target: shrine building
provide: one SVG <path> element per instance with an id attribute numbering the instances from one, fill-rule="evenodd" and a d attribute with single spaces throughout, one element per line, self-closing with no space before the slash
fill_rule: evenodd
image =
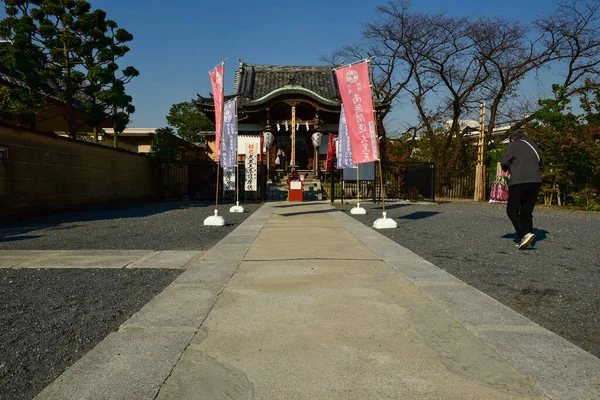
<path id="1" fill-rule="evenodd" d="M 295 165 L 299 171 L 310 171 L 317 175 L 323 170 L 329 141 L 328 134 L 337 135 L 341 106 L 339 91 L 334 71 L 331 66 L 283 66 L 251 64 L 241 61 L 236 71 L 232 94 L 225 96 L 225 101 L 237 96 L 238 102 L 238 136 L 243 141 L 243 136 L 258 136 L 268 131 L 274 135 L 275 141 L 267 151 L 270 170 L 283 170 Z M 214 105 L 212 97 L 199 96 L 197 102 L 199 110 L 214 122 Z M 316 131 L 322 134 L 321 145 L 317 147 L 313 145 L 312 136 Z M 275 164 L 278 150 L 283 150 L 285 163 Z M 376 102 L 377 111 L 389 106 Z M 207 139 L 210 147 L 214 149 L 214 137 Z M 238 146 L 238 155 L 243 151 L 243 147 Z"/>
<path id="2" fill-rule="evenodd" d="M 272 132 L 275 142 L 268 148 L 263 148 L 266 154 L 262 159 L 266 165 L 269 185 L 280 180 L 293 169 L 308 179 L 318 179 L 324 173 L 330 134 L 337 135 L 341 109 L 341 101 L 335 73 L 331 66 L 286 66 L 250 64 L 240 60 L 239 66 L 235 73 L 232 95 L 225 95 L 225 101 L 237 97 L 238 117 L 238 160 L 244 160 L 244 139 L 250 137 L 263 137 L 266 132 Z M 199 111 L 214 122 L 215 118 L 213 97 L 198 96 L 196 103 Z M 389 105 L 375 100 L 375 106 L 377 119 Z M 215 136 L 210 134 L 207 138 L 207 143 L 214 158 Z M 312 142 L 320 137 L 320 142 L 317 146 Z"/>

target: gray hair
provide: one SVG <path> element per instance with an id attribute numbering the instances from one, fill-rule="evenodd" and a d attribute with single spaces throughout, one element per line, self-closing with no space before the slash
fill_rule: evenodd
<path id="1" fill-rule="evenodd" d="M 525 131 L 521 128 L 518 129 L 510 133 L 509 137 L 510 141 L 515 141 L 523 139 L 527 140 L 529 138 L 528 137 Z"/>

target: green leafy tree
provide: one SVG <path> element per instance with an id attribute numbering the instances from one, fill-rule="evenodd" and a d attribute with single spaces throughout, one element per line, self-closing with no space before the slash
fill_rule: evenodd
<path id="1" fill-rule="evenodd" d="M 17 7 L 9 1 L 5 1 L 7 17 L 0 21 L 0 38 L 9 39 L 8 43 L 3 43 L 0 49 L 0 59 L 3 67 L 8 69 L 8 72 L 24 82 L 25 87 L 13 86 L 4 88 L 0 102 L 0 111 L 4 117 L 15 118 L 19 126 L 23 122 L 29 122 L 34 130 L 36 113 L 42 109 L 44 104 L 43 96 L 52 90 L 48 83 L 52 73 L 43 68 L 46 63 L 46 55 L 42 49 L 33 43 L 30 31 L 34 29 L 33 22 L 29 19 L 20 21 Z M 19 34 L 14 34 L 15 30 Z"/>
<path id="2" fill-rule="evenodd" d="M 184 156 L 184 151 L 180 148 L 177 137 L 173 129 L 169 127 L 164 127 L 156 130 L 156 133 L 151 144 L 150 157 L 156 161 L 164 164 L 175 165 L 182 163 Z"/>
<path id="3" fill-rule="evenodd" d="M 17 66 L 28 63 L 27 75 L 33 76 L 38 71 L 42 71 L 33 88 L 40 89 L 40 84 L 47 83 L 66 104 L 70 137 L 76 137 L 77 130 L 75 114 L 74 96 L 83 83 L 84 75 L 80 69 L 82 62 L 79 52 L 82 45 L 80 31 L 87 29 L 84 25 L 77 23 L 79 19 L 90 12 L 90 4 L 84 1 L 66 0 L 51 1 L 33 0 L 6 0 L 6 12 L 8 16 L 3 22 L 3 31 L 8 32 L 16 51 L 11 54 L 15 57 L 23 56 L 23 60 L 15 59 L 12 64 Z M 41 49 L 34 52 L 32 48 Z"/>
<path id="4" fill-rule="evenodd" d="M 214 124 L 206 117 L 199 112 L 193 101 L 187 101 L 172 105 L 166 118 L 169 125 L 177 129 L 177 135 L 183 139 L 193 143 L 204 143 L 205 139 L 203 131 L 209 131 L 214 129 Z"/>
<path id="5" fill-rule="evenodd" d="M 588 80 L 587 90 L 582 91 L 580 102 L 582 108 L 585 112 L 584 119 L 586 123 L 584 129 L 583 144 L 590 163 L 590 167 L 586 176 L 585 187 L 580 193 L 585 202 L 585 206 L 589 209 L 600 210 L 600 205 L 597 199 L 600 194 L 600 84 L 594 83 Z"/>
<path id="6" fill-rule="evenodd" d="M 134 77 L 138 76 L 139 72 L 133 67 L 125 67 L 117 77 L 118 66 L 115 61 L 123 56 L 131 49 L 125 44 L 134 38 L 130 33 L 119 27 L 114 21 L 106 19 L 106 13 L 101 10 L 96 10 L 82 18 L 82 22 L 89 26 L 82 49 L 84 64 L 87 72 L 85 85 L 82 99 L 83 105 L 89 116 L 88 123 L 94 128 L 94 141 L 98 142 L 98 133 L 100 124 L 108 118 L 112 119 L 115 130 L 114 147 L 117 147 L 117 137 L 129 122 L 129 116 L 135 109 L 131 103 L 132 98 L 125 93 L 125 85 Z M 124 115 L 119 115 L 119 110 L 125 110 Z"/>
<path id="7" fill-rule="evenodd" d="M 86 0 L 4 0 L 7 17 L 0 22 L 0 36 L 12 40 L 3 53 L 3 62 L 20 75 L 31 92 L 46 92 L 59 98 L 66 104 L 70 137 L 77 137 L 77 126 L 75 116 L 76 103 L 82 103 L 89 113 L 92 125 L 105 116 L 103 110 L 108 108 L 115 127 L 115 132 L 120 132 L 129 121 L 129 116 L 134 110 L 130 97 L 125 93 L 124 86 L 137 72 L 133 67 L 124 68 L 121 77 L 117 77 L 118 66 L 115 61 L 130 50 L 123 44 L 133 38 L 127 31 L 118 28 L 114 21 L 107 20 L 104 11 L 92 9 Z"/>
<path id="8" fill-rule="evenodd" d="M 557 3 L 555 9 L 527 24 L 498 17 L 483 18 L 416 12 L 411 9 L 411 2 L 406 0 L 389 0 L 377 8 L 374 17 L 363 25 L 362 42 L 346 46 L 322 59 L 336 66 L 339 62 L 371 58 L 374 97 L 394 107 L 398 105 L 413 106 L 418 120 L 413 128 L 418 129 L 420 138 L 427 138 L 433 160 L 440 169 L 464 168 L 469 162 L 471 141 L 461 126 L 461 120 L 476 119 L 481 102 L 489 105 L 486 127 L 486 138 L 496 147 L 509 136 L 510 131 L 536 120 L 538 111 L 543 113 L 544 109 L 538 104 L 528 102 L 528 97 L 521 84 L 542 68 L 552 68 L 565 89 L 558 100 L 573 98 L 582 88 L 587 77 L 597 79 L 600 75 L 600 2 L 596 0 L 567 0 Z M 494 128 L 505 124 L 500 121 L 510 122 L 512 126 L 501 138 L 493 139 Z"/>
<path id="9" fill-rule="evenodd" d="M 391 162 L 407 162 L 411 154 L 412 148 L 411 142 L 413 141 L 410 133 L 407 133 L 395 139 L 386 139 L 388 143 L 387 142 L 385 147 L 386 151 L 386 159 Z"/>
<path id="10" fill-rule="evenodd" d="M 570 100 L 564 98 L 563 92 L 568 89 L 556 84 L 553 88 L 556 98 L 539 101 L 542 108 L 536 119 L 531 125 L 531 133 L 532 139 L 539 143 L 545 162 L 545 168 L 542 172 L 543 187 L 541 191 L 544 195 L 546 204 L 551 204 L 556 194 L 557 204 L 562 205 L 565 201 L 569 202 L 571 198 L 587 188 L 598 187 L 600 144 L 595 123 L 598 111 L 596 101 L 591 99 L 589 95 L 598 96 L 594 91 L 583 91 L 582 96 L 582 105 L 587 114 L 581 117 L 573 114 L 569 106 Z"/>
<path id="11" fill-rule="evenodd" d="M 44 109 L 44 103 L 40 93 L 23 90 L 17 90 L 7 87 L 0 87 L 0 118 L 14 120 L 17 126 L 28 123 L 32 129 L 35 129 L 36 114 L 40 111 Z"/>
<path id="12" fill-rule="evenodd" d="M 140 74 L 137 70 L 130 66 L 121 71 L 121 77 L 117 76 L 118 67 L 116 63 L 116 59 L 123 56 L 129 49 L 124 43 L 133 39 L 132 35 L 123 29 L 117 29 L 116 24 L 112 23 L 110 26 L 111 30 L 111 34 L 110 38 L 111 42 L 111 53 L 108 54 L 112 61 L 109 65 L 112 72 L 112 84 L 108 94 L 109 103 L 112 107 L 111 118 L 114 130 L 114 147 L 117 148 L 118 139 L 118 135 L 122 133 L 125 128 L 130 121 L 130 116 L 135 112 L 135 108 L 132 103 L 132 97 L 126 93 L 125 86 L 131 79 Z"/>

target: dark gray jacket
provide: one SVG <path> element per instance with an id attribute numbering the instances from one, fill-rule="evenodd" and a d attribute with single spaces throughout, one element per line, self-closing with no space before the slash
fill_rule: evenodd
<path id="1" fill-rule="evenodd" d="M 501 161 L 503 171 L 510 170 L 509 186 L 525 183 L 541 183 L 540 169 L 543 169 L 544 164 L 541 153 L 536 143 L 531 141 L 524 131 L 518 130 L 510 134 L 510 139 L 515 139 L 518 141 L 510 142 L 506 151 Z M 535 152 L 540 156 L 538 161 L 538 157 Z"/>

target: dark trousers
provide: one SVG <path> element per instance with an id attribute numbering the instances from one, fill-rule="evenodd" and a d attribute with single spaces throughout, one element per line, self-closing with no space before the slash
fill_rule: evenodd
<path id="1" fill-rule="evenodd" d="M 510 186 L 509 191 L 509 197 L 506 212 L 514 227 L 519 239 L 521 239 L 528 233 L 532 233 L 533 231 L 532 213 L 536 203 L 539 192 L 541 187 L 541 183 L 524 183 Z"/>

